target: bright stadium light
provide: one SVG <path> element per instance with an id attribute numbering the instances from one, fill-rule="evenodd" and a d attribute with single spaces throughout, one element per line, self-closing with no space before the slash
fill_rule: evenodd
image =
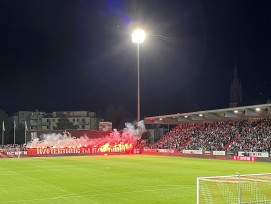
<path id="1" fill-rule="evenodd" d="M 259 108 L 254 109 L 257 111 L 258 111 L 262 110 Z"/>
<path id="2" fill-rule="evenodd" d="M 140 29 L 137 29 L 133 31 L 132 36 L 132 42 L 134 43 L 138 43 L 136 44 L 140 43 L 143 43 L 145 39 L 146 35 L 144 30 Z"/>
<path id="3" fill-rule="evenodd" d="M 238 113 L 238 110 L 234 110 L 234 113 Z"/>
<path id="4" fill-rule="evenodd" d="M 144 42 L 146 35 L 145 31 L 141 29 L 137 29 L 133 31 L 132 36 L 132 42 L 137 44 L 137 65 L 138 75 L 137 90 L 138 88 L 137 95 L 137 120 L 139 123 L 140 119 L 140 66 L 140 60 L 139 49 L 139 45 Z"/>

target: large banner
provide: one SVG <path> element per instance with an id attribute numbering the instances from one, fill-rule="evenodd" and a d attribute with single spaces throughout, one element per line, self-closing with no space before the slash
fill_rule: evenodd
<path id="1" fill-rule="evenodd" d="M 90 147 L 77 147 L 53 148 L 31 148 L 27 149 L 27 154 L 32 156 L 39 155 L 47 155 L 45 156 L 52 155 L 56 155 L 79 154 L 77 155 L 84 154 L 90 154 L 109 153 L 124 153 L 129 154 L 134 153 L 134 148 L 128 146 L 122 145 L 118 145 L 120 146 L 110 146 Z"/>
<path id="2" fill-rule="evenodd" d="M 92 149 L 90 148 L 82 147 L 80 148 L 31 148 L 27 149 L 27 154 L 30 155 L 54 155 L 71 154 L 87 154 L 92 153 Z"/>

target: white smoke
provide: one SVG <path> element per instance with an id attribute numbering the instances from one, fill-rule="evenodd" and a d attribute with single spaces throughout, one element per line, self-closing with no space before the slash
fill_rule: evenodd
<path id="1" fill-rule="evenodd" d="M 120 132 L 115 129 L 107 136 L 102 138 L 90 139 L 85 135 L 80 137 L 81 138 L 76 138 L 68 134 L 63 134 L 63 135 L 59 133 L 58 134 L 54 133 L 50 134 L 43 134 L 39 140 L 39 138 L 35 139 L 27 144 L 28 149 L 29 148 L 54 147 L 75 147 L 101 145 L 109 143 L 116 143 L 114 144 L 124 143 L 135 144 L 137 140 L 139 140 L 144 132 L 146 131 L 144 123 L 144 121 L 140 121 L 134 125 L 130 124 L 132 123 L 127 123 L 125 124 L 126 128 L 125 128 L 121 131 Z"/>

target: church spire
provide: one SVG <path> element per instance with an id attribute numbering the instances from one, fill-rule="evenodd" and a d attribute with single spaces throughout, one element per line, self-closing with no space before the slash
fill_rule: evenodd
<path id="1" fill-rule="evenodd" d="M 230 102 L 229 106 L 231 107 L 235 107 L 240 105 L 242 102 L 242 95 L 241 84 L 238 78 L 237 69 L 237 64 L 235 60 L 234 76 L 233 80 L 231 84 L 230 91 Z"/>

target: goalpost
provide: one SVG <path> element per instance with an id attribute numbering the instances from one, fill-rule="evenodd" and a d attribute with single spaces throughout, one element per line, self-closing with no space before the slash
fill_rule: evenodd
<path id="1" fill-rule="evenodd" d="M 197 178 L 197 204 L 271 204 L 271 173 L 259 174 L 251 174 L 241 175 L 237 172 L 236 175 L 230 176 L 203 177 Z"/>

